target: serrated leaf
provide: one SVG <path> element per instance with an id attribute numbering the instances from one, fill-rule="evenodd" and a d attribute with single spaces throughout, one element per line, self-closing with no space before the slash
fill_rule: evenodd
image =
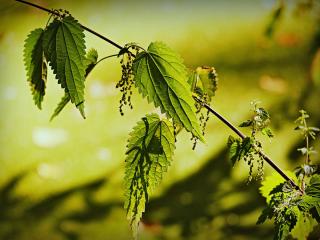
<path id="1" fill-rule="evenodd" d="M 279 215 L 277 220 L 276 218 L 275 225 L 275 231 L 274 240 L 283 240 L 287 239 L 287 237 L 292 229 L 294 228 L 297 222 L 299 213 L 300 213 L 298 208 L 295 206 L 288 208 L 280 217 Z"/>
<path id="2" fill-rule="evenodd" d="M 247 137 L 242 140 L 238 138 L 237 139 L 231 136 L 230 135 L 228 140 L 229 152 L 229 157 L 233 164 L 233 165 L 242 158 L 252 151 L 252 145 L 253 143 L 251 138 L 249 137 Z"/>
<path id="3" fill-rule="evenodd" d="M 206 95 L 208 103 L 211 102 L 212 97 L 214 96 L 217 89 L 218 78 L 215 69 L 212 67 L 207 66 L 203 66 L 201 67 L 197 67 L 195 71 L 190 72 L 188 80 L 188 82 L 191 87 L 191 91 L 195 93 L 201 97 L 201 98 L 205 95 Z"/>
<path id="4" fill-rule="evenodd" d="M 268 176 L 262 181 L 262 185 L 259 189 L 262 196 L 266 198 L 266 202 L 269 203 L 271 199 L 272 196 L 270 194 L 274 188 L 285 182 L 285 179 L 279 174 L 275 172 L 274 173 L 269 176 Z M 293 181 L 297 182 L 297 179 L 294 173 L 289 171 L 284 171 L 286 175 L 290 177 Z"/>
<path id="5" fill-rule="evenodd" d="M 314 174 L 310 180 L 309 184 L 306 189 L 305 191 L 308 195 L 316 198 L 320 198 L 320 175 L 318 174 L 315 175 Z"/>
<path id="6" fill-rule="evenodd" d="M 51 122 L 56 116 L 60 115 L 59 114 L 63 109 L 69 102 L 70 101 L 70 97 L 68 93 L 66 92 L 64 96 L 63 96 L 51 117 L 50 120 Z"/>
<path id="7" fill-rule="evenodd" d="M 194 101 L 192 97 L 192 93 L 189 88 L 187 81 L 187 72 L 182 60 L 176 53 L 163 43 L 159 42 L 155 42 L 150 44 L 147 51 L 144 51 L 138 54 L 135 59 L 133 65 L 133 71 L 135 84 L 139 91 L 144 97 L 147 96 L 148 101 L 154 103 L 155 107 L 160 107 L 161 111 L 165 113 L 176 122 L 184 126 L 191 133 L 202 141 L 204 140 L 195 112 Z"/>
<path id="8" fill-rule="evenodd" d="M 303 213 L 299 212 L 297 222 L 295 226 L 290 233 L 294 239 L 303 240 L 307 239 L 307 238 L 317 224 L 317 222 L 313 219 L 304 215 Z"/>
<path id="9" fill-rule="evenodd" d="M 43 31 L 42 27 L 34 30 L 30 33 L 25 41 L 24 50 L 24 63 L 26 68 L 27 74 L 27 79 L 30 84 L 34 102 L 39 109 L 41 109 L 41 105 L 45 94 L 46 83 L 47 77 L 47 63 L 44 54 L 42 44 L 43 35 Z"/>
<path id="10" fill-rule="evenodd" d="M 215 96 L 215 93 L 217 89 L 218 77 L 216 71 L 213 67 L 205 66 L 201 66 L 203 67 L 197 67 L 196 71 L 202 84 L 202 89 L 204 93 L 208 95 L 209 99 L 208 99 L 210 103 L 212 97 Z"/>
<path id="11" fill-rule="evenodd" d="M 94 49 L 92 48 L 87 52 L 86 57 L 86 62 L 85 60 L 86 66 L 86 72 L 85 77 L 86 79 L 89 73 L 90 73 L 97 63 L 98 55 L 97 51 Z M 51 117 L 50 120 L 51 122 L 56 116 L 60 115 L 59 114 L 68 103 L 70 100 L 70 96 L 68 92 L 65 92 L 65 94 L 62 98 Z"/>
<path id="12" fill-rule="evenodd" d="M 86 66 L 85 77 L 87 77 L 89 73 L 90 73 L 95 66 L 97 62 L 98 58 L 98 53 L 96 49 L 92 48 L 90 49 L 89 50 L 86 55 L 86 59 L 85 62 Z"/>
<path id="13" fill-rule="evenodd" d="M 85 43 L 83 30 L 79 23 L 71 16 L 67 16 L 62 19 L 56 19 L 50 23 L 44 33 L 43 44 L 45 55 L 49 62 L 50 66 L 51 66 L 58 81 L 65 90 L 69 94 L 71 102 L 74 103 L 84 118 L 84 85 L 86 65 L 85 62 Z"/>
<path id="14" fill-rule="evenodd" d="M 157 114 L 150 114 L 143 118 L 142 121 L 139 121 L 130 134 L 127 147 L 125 182 L 125 202 L 124 206 L 127 212 L 127 217 L 130 222 L 134 235 L 136 238 L 138 224 L 145 209 L 145 205 L 153 188 L 160 183 L 164 172 L 166 172 L 172 160 L 173 153 L 175 146 L 175 141 L 173 127 L 172 123 L 167 120 L 161 120 Z"/>
<path id="15" fill-rule="evenodd" d="M 233 165 L 235 164 L 237 160 L 239 160 L 240 153 L 241 147 L 241 141 L 242 140 L 238 139 L 233 138 L 235 137 L 229 136 L 228 142 L 229 152 L 229 157 Z"/>

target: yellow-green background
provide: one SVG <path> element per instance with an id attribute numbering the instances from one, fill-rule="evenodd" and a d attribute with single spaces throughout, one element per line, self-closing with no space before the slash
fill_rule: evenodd
<path id="1" fill-rule="evenodd" d="M 130 239 L 131 235 L 123 207 L 123 185 L 125 149 L 128 134 L 137 121 L 147 113 L 155 110 L 136 91 L 133 97 L 134 111 L 126 109 L 123 118 L 118 111 L 119 92 L 114 88 L 121 74 L 119 59 L 113 58 L 98 65 L 90 75 L 86 83 L 86 106 L 87 119 L 83 120 L 75 108 L 70 103 L 53 122 L 48 121 L 63 92 L 50 72 L 42 112 L 34 106 L 26 78 L 23 62 L 23 41 L 32 29 L 45 26 L 49 14 L 13 1 L 1 1 L 0 7 L 0 113 L 0 239 Z M 301 137 L 294 129 L 293 121 L 301 107 L 306 108 L 313 117 L 312 122 L 318 126 L 320 121 L 319 100 L 319 87 L 308 88 L 311 60 L 314 53 L 313 44 L 319 23 L 314 12 L 297 15 L 294 11 L 294 3 L 290 1 L 272 39 L 268 39 L 264 35 L 275 1 L 262 0 L 252 1 L 85 1 L 38 1 L 33 1 L 48 8 L 63 8 L 68 10 L 84 25 L 92 28 L 122 45 L 133 41 L 146 48 L 150 42 L 160 40 L 165 42 L 183 57 L 187 66 L 193 68 L 204 65 L 214 66 L 219 74 L 219 86 L 212 106 L 232 122 L 238 124 L 249 116 L 250 100 L 259 100 L 271 113 L 275 137 L 272 142 L 264 141 L 265 150 L 282 168 L 291 170 L 303 161 L 295 149 L 302 144 Z M 255 223 L 265 201 L 259 194 L 260 182 L 246 183 L 248 168 L 244 163 L 237 164 L 233 169 L 227 157 L 226 148 L 227 137 L 233 133 L 212 116 L 209 121 L 206 136 L 206 144 L 198 144 L 196 151 L 191 150 L 190 135 L 185 132 L 179 135 L 173 163 L 160 186 L 153 193 L 140 229 L 140 239 L 272 239 L 273 230 L 271 222 L 256 227 Z M 97 49 L 101 57 L 115 53 L 119 50 L 86 32 L 86 45 Z M 266 176 L 273 170 L 266 166 Z"/>

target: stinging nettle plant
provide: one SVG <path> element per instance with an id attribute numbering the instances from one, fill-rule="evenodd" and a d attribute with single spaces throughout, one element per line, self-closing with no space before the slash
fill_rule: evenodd
<path id="1" fill-rule="evenodd" d="M 133 236 L 137 238 L 139 223 L 151 193 L 160 182 L 171 163 L 175 149 L 176 135 L 183 129 L 191 133 L 191 140 L 195 149 L 198 140 L 204 142 L 204 136 L 206 125 L 210 114 L 214 115 L 233 131 L 237 134 L 237 138 L 230 136 L 228 142 L 230 150 L 230 158 L 233 164 L 242 159 L 249 165 L 249 176 L 248 181 L 252 179 L 254 167 L 257 163 L 257 178 L 263 178 L 263 164 L 265 160 L 281 177 L 280 181 L 272 181 L 271 186 L 275 182 L 283 185 L 275 185 L 271 189 L 267 178 L 263 183 L 262 194 L 267 197 L 267 206 L 257 223 L 262 223 L 268 218 L 274 217 L 276 230 L 275 239 L 284 239 L 294 227 L 298 218 L 296 212 L 306 218 L 310 216 L 319 222 L 320 218 L 319 193 L 320 177 L 314 165 L 310 165 L 310 155 L 314 152 L 309 143 L 309 137 L 314 138 L 319 129 L 307 127 L 306 122 L 306 113 L 299 118 L 299 129 L 303 132 L 307 147 L 299 149 L 306 157 L 306 163 L 296 171 L 298 177 L 284 172 L 263 152 L 261 143 L 258 139 L 259 132 L 271 139 L 273 135 L 269 127 L 270 117 L 266 110 L 258 106 L 258 102 L 253 102 L 253 117 L 238 126 L 250 128 L 251 134 L 248 138 L 209 105 L 217 89 L 217 73 L 213 67 L 204 66 L 191 70 L 184 65 L 183 59 L 163 42 L 153 42 L 145 49 L 135 43 L 128 43 L 123 47 L 98 33 L 82 25 L 67 11 L 61 9 L 57 10 L 50 10 L 32 3 L 21 0 L 16 0 L 50 13 L 49 19 L 44 28 L 37 28 L 30 33 L 25 41 L 24 52 L 24 61 L 29 82 L 35 105 L 40 109 L 45 96 L 48 66 L 52 69 L 56 79 L 64 90 L 64 95 L 51 116 L 51 120 L 57 116 L 70 101 L 85 119 L 85 99 L 84 94 L 86 77 L 101 61 L 113 57 L 119 57 L 122 71 L 121 79 L 115 84 L 122 94 L 119 103 L 120 114 L 124 115 L 124 107 L 133 108 L 131 101 L 133 87 L 137 88 L 139 93 L 163 113 L 161 117 L 155 113 L 147 114 L 138 122 L 129 135 L 125 163 L 125 200 L 124 207 L 133 232 Z M 84 29 L 119 49 L 117 53 L 99 59 L 97 50 L 93 49 L 86 51 Z M 267 185 L 269 190 L 267 194 L 263 187 Z M 297 198 L 303 202 L 299 206 Z"/>

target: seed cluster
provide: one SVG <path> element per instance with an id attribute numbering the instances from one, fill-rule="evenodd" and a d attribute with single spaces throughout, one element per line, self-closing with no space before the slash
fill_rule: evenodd
<path id="1" fill-rule="evenodd" d="M 200 126 L 202 129 L 202 134 L 205 135 L 205 132 L 208 120 L 209 120 L 210 113 L 208 109 L 205 114 L 203 111 L 203 107 L 201 103 L 197 102 L 195 104 L 196 110 L 196 114 L 201 116 L 199 118 Z M 194 136 L 192 136 L 191 141 L 193 141 L 193 145 L 192 149 L 195 150 L 198 140 L 198 138 Z M 208 99 L 206 93 L 203 97 L 203 103 L 204 101 L 207 105 L 208 103 Z"/>
<path id="2" fill-rule="evenodd" d="M 121 78 L 117 83 L 115 88 L 119 88 L 122 95 L 119 102 L 119 111 L 122 116 L 124 115 L 123 108 L 124 106 L 128 106 L 131 109 L 133 109 L 132 102 L 131 103 L 132 90 L 132 86 L 134 82 L 133 77 L 133 72 L 132 68 L 134 59 L 135 57 L 139 52 L 139 48 L 133 45 L 132 45 L 128 47 L 124 47 L 127 49 L 125 53 L 121 54 L 121 58 L 120 62 L 122 70 L 122 73 Z M 128 50 L 130 49 L 135 52 L 135 54 Z"/>

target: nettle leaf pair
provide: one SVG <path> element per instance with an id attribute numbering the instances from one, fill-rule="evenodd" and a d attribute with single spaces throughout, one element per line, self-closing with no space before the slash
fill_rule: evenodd
<path id="1" fill-rule="evenodd" d="M 79 110 L 83 117 L 85 117 L 84 108 L 84 82 L 86 75 L 86 70 L 93 62 L 88 63 L 89 60 L 94 61 L 95 57 L 91 58 L 86 58 L 84 35 L 83 30 L 78 22 L 70 15 L 63 17 L 56 17 L 45 29 L 39 28 L 31 32 L 25 42 L 24 57 L 28 80 L 30 83 L 34 101 L 40 110 L 44 98 L 47 78 L 47 61 L 48 61 L 60 85 L 65 91 L 65 95 L 61 103 L 53 116 L 57 115 L 60 109 L 70 100 Z"/>
<path id="2" fill-rule="evenodd" d="M 132 129 L 127 148 L 125 183 L 125 208 L 135 236 L 136 236 L 138 224 L 145 209 L 145 205 L 153 188 L 159 183 L 171 162 L 175 145 L 176 128 L 185 129 L 192 134 L 193 138 L 203 140 L 205 124 L 201 124 L 204 116 L 200 116 L 200 125 L 197 116 L 202 106 L 195 102 L 193 97 L 197 97 L 209 104 L 217 88 L 217 75 L 213 67 L 200 67 L 193 71 L 188 71 L 180 56 L 162 42 L 152 42 L 146 50 L 133 43 L 128 44 L 117 53 L 99 60 L 97 50 L 91 50 L 86 54 L 86 48 L 82 26 L 68 13 L 61 10 L 53 12 L 57 15 L 45 29 L 38 28 L 30 33 L 25 41 L 24 55 L 25 64 L 35 104 L 41 109 L 42 102 L 44 98 L 47 78 L 47 62 L 48 62 L 65 93 L 50 119 L 58 115 L 70 100 L 77 107 L 84 118 L 84 100 L 85 79 L 93 68 L 102 60 L 110 57 L 117 56 L 121 58 L 122 76 L 116 86 L 122 94 L 120 101 L 120 112 L 123 116 L 122 106 L 128 105 L 132 108 L 131 102 L 132 86 L 136 87 L 140 93 L 161 110 L 167 118 L 162 119 L 156 114 L 147 115 Z"/>

